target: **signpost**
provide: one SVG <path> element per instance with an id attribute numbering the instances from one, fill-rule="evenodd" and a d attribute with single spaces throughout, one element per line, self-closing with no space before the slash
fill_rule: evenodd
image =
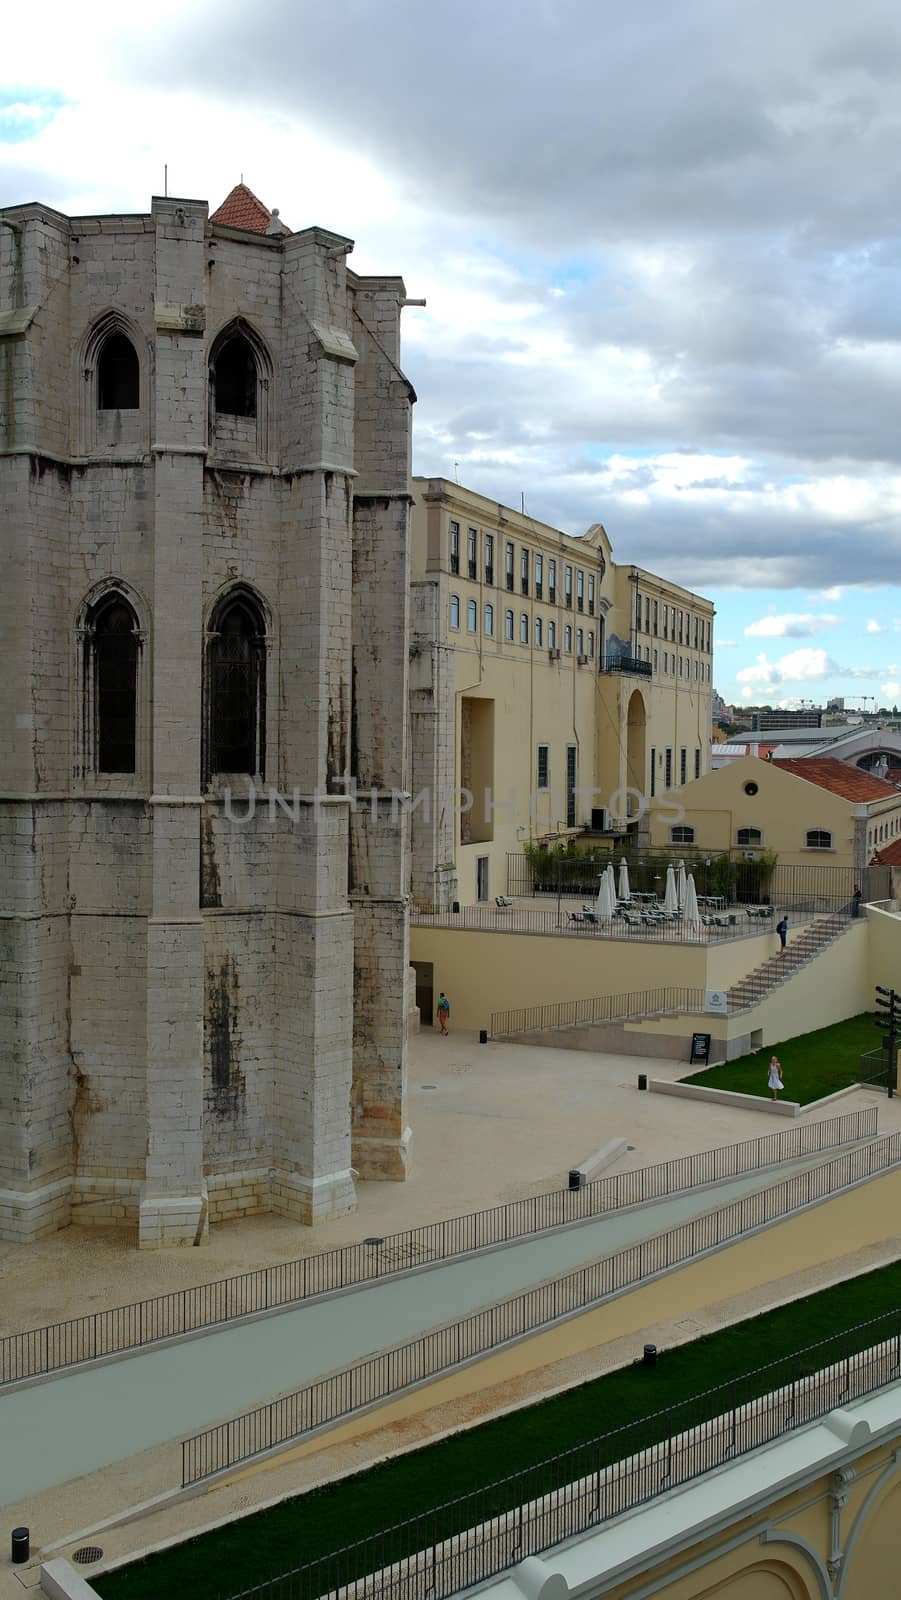
<path id="1" fill-rule="evenodd" d="M 888 1098 L 894 1096 L 897 1048 L 898 1040 L 901 1035 L 901 996 L 895 990 L 876 985 L 875 1014 L 874 1020 L 883 1033 L 883 1043 L 888 1053 Z"/>
<path id="2" fill-rule="evenodd" d="M 712 1036 L 708 1033 L 695 1032 L 692 1036 L 691 1045 L 690 1064 L 697 1062 L 709 1063 L 709 1058 Z"/>

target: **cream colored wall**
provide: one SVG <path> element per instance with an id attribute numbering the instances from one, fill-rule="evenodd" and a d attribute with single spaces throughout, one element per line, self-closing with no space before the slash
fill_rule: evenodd
<path id="1" fill-rule="evenodd" d="M 731 969 L 738 978 L 754 968 L 772 952 L 773 936 L 744 939 L 730 946 L 728 958 L 724 949 L 674 943 L 640 944 L 624 941 L 461 930 L 411 926 L 411 960 L 434 963 L 434 991 L 444 990 L 451 1000 L 453 1021 L 457 1026 L 474 1029 L 488 1027 L 492 1011 L 607 995 L 623 994 L 664 986 L 705 989 L 723 987 L 721 975 Z M 708 980 L 708 962 L 715 962 L 716 983 Z"/>
<path id="2" fill-rule="evenodd" d="M 758 758 L 749 755 L 686 785 L 675 797 L 685 810 L 684 824 L 695 827 L 695 846 L 718 852 L 737 847 L 737 829 L 747 826 L 759 828 L 763 835 L 760 848 L 776 850 L 781 864 L 853 866 L 854 804 Z M 833 850 L 810 850 L 803 845 L 807 830 L 823 827 L 833 835 Z M 651 822 L 651 842 L 664 847 L 670 843 L 670 827 L 657 812 Z M 758 793 L 752 797 L 745 795 L 743 786 L 751 780 L 758 785 Z"/>
<path id="3" fill-rule="evenodd" d="M 705 765 L 709 748 L 711 686 L 702 675 L 712 657 L 686 643 L 682 648 L 690 676 L 663 673 L 663 639 L 634 629 L 634 570 L 642 593 L 657 597 L 659 622 L 663 603 L 706 619 L 713 615 L 710 602 L 640 570 L 615 565 L 608 538 L 598 524 L 580 541 L 446 481 L 413 479 L 413 574 L 437 579 L 440 638 L 450 646 L 455 707 L 455 768 L 457 788 L 461 786 L 461 697 L 482 697 L 495 700 L 494 784 L 496 797 L 492 838 L 467 845 L 457 817 L 455 839 L 459 900 L 466 905 L 476 900 L 476 857 L 489 857 L 489 896 L 506 892 L 506 855 L 522 851 L 524 839 L 566 832 L 565 781 L 567 744 L 578 747 L 576 826 L 589 824 L 592 807 L 604 806 L 629 780 L 626 763 L 628 710 L 632 693 L 639 692 L 645 709 L 644 769 L 650 790 L 649 751 L 655 747 L 657 804 L 662 804 L 665 749 L 673 749 L 673 776 L 678 777 L 680 748 L 686 747 L 688 772 L 693 772 L 696 749 Z M 652 666 L 658 650 L 657 670 L 652 677 L 598 672 L 603 625 L 607 638 L 614 633 Z M 538 744 L 548 744 L 550 795 L 536 796 Z M 449 532 L 451 518 L 460 524 L 460 573 L 450 575 Z M 468 527 L 477 527 L 478 579 L 467 577 Z M 494 537 L 494 583 L 483 583 L 485 535 Z M 530 552 L 529 596 L 521 594 L 520 559 L 523 548 Z M 544 562 L 543 599 L 535 597 L 534 558 L 539 550 Z M 514 544 L 514 591 L 506 590 L 505 545 Z M 565 565 L 573 566 L 573 606 L 563 605 Z M 548 603 L 550 559 L 557 561 L 557 604 Z M 560 661 L 548 659 L 548 623 L 554 621 Z M 579 667 L 577 631 L 581 627 L 589 662 Z M 451 628 L 451 596 L 459 598 L 460 627 Z M 584 574 L 584 611 L 578 612 L 577 573 Z M 588 576 L 595 580 L 595 612 L 588 612 Z M 468 631 L 468 602 L 476 603 L 476 632 Z M 505 612 L 513 610 L 513 641 L 505 639 Z M 485 606 L 493 606 L 493 633 L 485 633 Z M 520 643 L 520 617 L 528 618 L 528 644 Z M 542 644 L 535 645 L 535 618 L 542 620 Z M 574 631 L 570 653 L 564 645 L 567 625 Z M 588 630 L 594 633 L 593 656 L 589 652 Z"/>
<path id="4" fill-rule="evenodd" d="M 868 906 L 866 917 L 869 950 L 868 965 L 868 1005 L 873 1003 L 875 984 L 901 991 L 901 914 L 894 914 Z"/>

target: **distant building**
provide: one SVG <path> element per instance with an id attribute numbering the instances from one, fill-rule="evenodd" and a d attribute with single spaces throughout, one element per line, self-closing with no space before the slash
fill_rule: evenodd
<path id="1" fill-rule="evenodd" d="M 797 710 L 780 710 L 763 710 L 752 713 L 752 731 L 763 732 L 786 728 L 818 728 L 822 726 L 823 713 L 820 709 Z"/>
<path id="2" fill-rule="evenodd" d="M 641 796 L 653 807 L 664 791 L 706 772 L 709 764 L 713 603 L 644 569 L 614 562 L 608 534 L 599 523 L 575 538 L 445 479 L 414 478 L 411 622 L 411 716 L 413 813 L 412 880 L 414 898 L 443 906 L 455 898 L 466 904 L 506 893 L 508 853 L 521 853 L 527 840 L 565 837 L 586 829 L 609 834 L 648 833 Z M 473 796 L 467 810 L 454 805 L 454 796 Z"/>

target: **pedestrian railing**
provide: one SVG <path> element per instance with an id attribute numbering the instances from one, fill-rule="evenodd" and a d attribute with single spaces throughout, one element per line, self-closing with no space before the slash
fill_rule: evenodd
<path id="1" fill-rule="evenodd" d="M 551 1548 L 783 1438 L 834 1411 L 898 1381 L 901 1371 L 901 1311 L 900 1307 L 664 1409 L 604 1433 L 319 1558 L 228 1596 L 230 1600 L 420 1600 L 444 1600 Z M 649 1396 L 655 1378 L 648 1372 Z"/>
<path id="2" fill-rule="evenodd" d="M 592 911 L 588 916 L 577 902 L 549 909 L 507 906 L 485 903 L 462 906 L 457 910 L 420 904 L 410 907 L 410 927 L 576 938 L 678 944 L 711 944 L 757 937 L 765 930 L 758 919 L 748 919 L 744 908 L 732 909 L 718 922 L 688 924 L 678 920 L 661 922 L 641 921 L 638 915 L 628 920 L 618 914 L 609 921 L 598 920 Z"/>
<path id="3" fill-rule="evenodd" d="M 189 1486 L 334 1423 L 564 1319 L 590 1309 L 612 1296 L 841 1190 L 901 1164 L 901 1134 L 893 1134 L 597 1261 L 365 1360 L 295 1392 L 184 1440 L 182 1450 L 182 1485 Z"/>
<path id="4" fill-rule="evenodd" d="M 603 996 L 509 1009 L 490 1013 L 490 1037 L 497 1038 L 543 1029 L 597 1024 L 651 1016 L 661 1013 L 691 1013 L 704 1011 L 707 997 L 704 989 L 672 987 L 667 986 L 616 995 Z"/>
<path id="5" fill-rule="evenodd" d="M 784 1131 L 600 1179 L 578 1190 L 557 1190 L 265 1268 L 4 1337 L 0 1342 L 0 1385 L 65 1368 L 299 1302 L 595 1217 L 618 1209 L 875 1136 L 877 1132 L 877 1107 L 821 1121 L 800 1123 Z"/>

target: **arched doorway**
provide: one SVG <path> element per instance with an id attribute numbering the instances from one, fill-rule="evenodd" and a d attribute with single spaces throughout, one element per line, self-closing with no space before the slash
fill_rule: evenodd
<path id="1" fill-rule="evenodd" d="M 646 710 L 642 694 L 637 690 L 632 693 L 629 703 L 627 715 L 626 783 L 629 788 L 636 790 L 643 796 L 647 794 L 646 763 Z M 633 796 L 629 799 L 629 817 L 637 816 L 639 808 Z"/>

